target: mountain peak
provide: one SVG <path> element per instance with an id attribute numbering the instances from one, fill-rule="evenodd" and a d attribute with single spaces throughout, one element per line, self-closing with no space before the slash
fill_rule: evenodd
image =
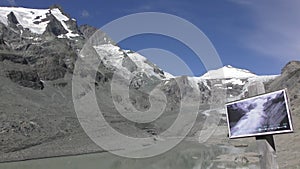
<path id="1" fill-rule="evenodd" d="M 227 65 L 223 67 L 232 68 L 234 67 L 230 65 L 229 65 Z"/>
<path id="2" fill-rule="evenodd" d="M 211 70 L 204 74 L 201 78 L 206 79 L 216 79 L 233 78 L 246 78 L 258 76 L 249 71 L 248 70 L 236 68 L 230 65 L 227 65 L 223 67 L 215 70 Z"/>
<path id="3" fill-rule="evenodd" d="M 77 32 L 79 31 L 74 29 L 74 24 L 75 20 L 71 18 L 66 14 L 63 11 L 60 7 L 52 7 L 49 9 L 34 9 L 19 7 L 0 7 L 0 22 L 7 26 L 11 23 L 13 23 L 20 26 L 25 29 L 27 29 L 31 32 L 35 34 L 43 34 L 47 31 L 47 27 L 51 24 L 53 24 L 52 21 L 56 21 L 55 25 L 60 24 L 63 30 L 58 32 L 62 33 L 57 36 L 60 38 L 66 37 L 69 38 L 80 36 Z"/>

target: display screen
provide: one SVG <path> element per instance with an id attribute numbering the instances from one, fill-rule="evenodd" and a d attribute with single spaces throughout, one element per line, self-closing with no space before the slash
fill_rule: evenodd
<path id="1" fill-rule="evenodd" d="M 287 90 L 282 90 L 274 92 L 265 94 L 237 101 L 226 104 L 226 110 L 229 133 L 229 138 L 236 138 L 253 136 L 274 134 L 292 132 L 293 130 L 286 91 Z"/>

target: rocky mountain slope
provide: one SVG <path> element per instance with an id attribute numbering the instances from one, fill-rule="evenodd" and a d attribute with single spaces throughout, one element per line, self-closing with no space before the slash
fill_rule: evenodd
<path id="1" fill-rule="evenodd" d="M 248 86 L 254 82 L 264 82 L 267 91 L 273 91 L 278 89 L 287 88 L 290 94 L 291 108 L 297 123 L 300 113 L 299 104 L 300 100 L 299 83 L 300 62 L 296 60 L 285 65 L 280 76 L 258 76 L 246 70 L 235 68 L 231 66 L 225 66 L 217 70 L 210 71 L 200 77 L 174 77 L 147 60 L 146 58 L 135 52 L 121 49 L 104 33 L 88 25 L 77 26 L 76 20 L 65 14 L 60 7 L 55 6 L 49 9 L 33 9 L 0 7 L 0 126 L 0 161 L 20 160 L 53 156 L 95 152 L 104 151 L 89 139 L 81 127 L 76 116 L 72 99 L 72 78 L 75 62 L 86 57 L 82 51 L 83 46 L 96 31 L 101 37 L 93 48 L 101 62 L 95 75 L 96 77 L 94 85 L 98 103 L 103 111 L 106 118 L 110 125 L 120 132 L 130 136 L 143 137 L 153 137 L 155 142 L 156 136 L 167 129 L 177 117 L 181 99 L 187 98 L 190 105 L 200 104 L 198 114 L 197 121 L 188 136 L 192 140 L 196 140 L 199 135 L 199 131 L 204 128 L 203 123 L 208 116 L 212 116 L 217 112 L 221 117 L 219 133 L 207 143 L 212 145 L 223 144 L 232 148 L 237 142 L 223 142 L 228 139 L 226 135 L 226 121 L 223 106 L 226 102 L 248 97 Z M 135 108 L 140 111 L 146 111 L 151 107 L 150 100 L 150 92 L 155 88 L 160 89 L 166 96 L 165 100 L 159 97 L 153 99 L 157 102 L 162 102 L 166 104 L 162 117 L 153 122 L 140 124 L 129 121 L 119 114 L 114 104 L 115 101 L 129 109 Z M 111 94 L 111 88 L 115 76 L 122 82 L 129 81 L 129 99 L 120 94 Z M 295 161 L 298 156 L 288 156 L 292 165 L 284 164 L 285 157 L 279 161 L 281 166 L 290 167 L 300 164 Z M 286 153 L 286 144 L 281 144 L 278 155 Z M 290 135 L 294 141 L 298 141 L 299 135 Z M 214 147 L 215 151 L 219 151 L 219 147 Z M 234 161 L 229 161 L 230 165 L 234 165 Z M 126 107 L 129 103 L 134 107 Z M 120 92 L 126 89 L 118 88 Z M 283 136 L 280 140 L 287 140 Z M 92 91 L 88 89 L 85 94 Z M 300 149 L 300 147 L 296 147 L 295 151 Z M 296 129 L 300 128 L 296 124 Z"/>

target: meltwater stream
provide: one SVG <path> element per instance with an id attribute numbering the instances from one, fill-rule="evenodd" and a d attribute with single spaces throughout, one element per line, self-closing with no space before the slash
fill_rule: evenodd
<path id="1" fill-rule="evenodd" d="M 245 134 L 245 130 L 249 134 L 255 133 L 259 130 L 258 129 L 263 127 L 265 122 L 265 120 L 267 117 L 264 111 L 264 106 L 265 100 L 264 98 L 262 99 L 257 99 L 251 103 L 256 105 L 256 107 L 245 114 L 231 130 L 231 133 L 233 136 Z"/>

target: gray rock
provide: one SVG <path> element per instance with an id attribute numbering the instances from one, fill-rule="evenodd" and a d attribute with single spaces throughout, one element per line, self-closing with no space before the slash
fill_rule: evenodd
<path id="1" fill-rule="evenodd" d="M 49 22 L 46 28 L 46 31 L 42 34 L 50 36 L 52 35 L 57 36 L 59 35 L 68 33 L 67 29 L 66 31 L 65 29 L 61 23 L 51 14 L 50 14 L 47 16 L 47 20 L 49 20 Z"/>
<path id="2" fill-rule="evenodd" d="M 90 38 L 98 29 L 94 27 L 84 24 L 85 25 L 81 25 L 79 28 L 80 31 L 86 39 Z"/>
<path id="3" fill-rule="evenodd" d="M 18 55 L 19 54 L 7 53 L 0 53 L 0 62 L 3 62 L 4 60 L 8 60 L 14 63 L 27 64 L 28 64 L 27 60 L 22 56 Z"/>
<path id="4" fill-rule="evenodd" d="M 51 57 L 45 57 L 38 60 L 34 66 L 36 69 L 40 77 L 44 80 L 55 80 L 64 77 L 67 71 L 67 68 L 62 58 L 58 56 L 53 56 Z"/>
<path id="5" fill-rule="evenodd" d="M 282 70 L 282 74 L 289 74 L 299 69 L 300 67 L 300 61 L 290 61 L 290 62 L 286 64 L 284 68 Z"/>
<path id="6" fill-rule="evenodd" d="M 13 12 L 10 12 L 7 16 L 9 24 L 9 26 L 13 26 L 14 27 L 19 23 L 16 17 Z"/>
<path id="7" fill-rule="evenodd" d="M 29 70 L 22 70 L 24 71 L 18 70 L 11 70 L 6 72 L 6 76 L 12 80 L 12 81 L 17 83 L 22 86 L 27 87 L 34 89 L 37 89 L 42 90 L 44 87 L 43 83 L 41 82 L 37 73 L 33 70 L 27 69 Z"/>

